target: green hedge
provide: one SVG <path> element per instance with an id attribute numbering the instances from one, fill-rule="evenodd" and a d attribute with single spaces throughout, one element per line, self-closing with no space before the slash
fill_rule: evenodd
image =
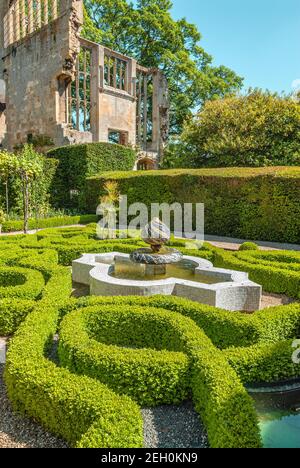
<path id="1" fill-rule="evenodd" d="M 0 299 L 0 336 L 7 336 L 12 334 L 18 329 L 19 325 L 23 322 L 26 317 L 33 309 L 35 305 L 35 302 L 31 300 L 5 299 Z"/>
<path id="2" fill-rule="evenodd" d="M 65 369 L 59 368 L 45 356 L 45 351 L 50 348 L 52 337 L 56 332 L 60 317 L 59 306 L 68 300 L 71 290 L 69 271 L 65 268 L 53 266 L 51 270 L 44 268 L 44 274 L 50 278 L 45 288 L 43 298 L 32 313 L 27 318 L 10 344 L 5 371 L 5 380 L 9 397 L 12 402 L 14 408 L 38 420 L 54 433 L 65 438 L 71 444 L 82 448 L 89 447 L 93 448 L 100 447 L 114 448 L 129 447 L 140 447 L 142 443 L 142 421 L 139 409 L 129 398 L 117 396 L 105 386 L 87 377 L 73 375 Z M 44 267 L 41 262 L 40 269 Z"/>
<path id="3" fill-rule="evenodd" d="M 156 309 L 132 307 L 128 310 L 127 304 L 123 306 L 98 306 L 81 310 L 67 315 L 62 324 L 60 330 L 59 353 L 61 365 L 66 366 L 72 371 L 95 378 L 110 387 L 119 394 L 126 394 L 143 406 L 153 406 L 165 404 L 177 404 L 187 398 L 189 361 L 178 344 L 178 333 L 181 329 L 180 322 L 184 319 L 178 315 L 178 322 L 174 324 L 176 317 Z"/>
<path id="4" fill-rule="evenodd" d="M 144 298 L 92 298 L 81 301 L 81 306 L 93 306 L 77 310 L 66 316 L 61 327 L 60 356 L 64 365 L 74 372 L 84 373 L 106 383 L 117 392 L 129 394 L 142 403 L 153 405 L 165 402 L 178 402 L 185 396 L 185 387 L 188 383 L 192 393 L 195 406 L 205 424 L 211 446 L 215 448 L 225 447 L 230 448 L 259 447 L 261 443 L 253 403 L 233 370 L 228 365 L 221 352 L 215 348 L 210 340 L 201 329 L 197 327 L 193 321 L 169 310 L 163 298 L 156 297 L 151 307 Z M 153 349 L 152 353 L 139 349 L 143 347 Z M 187 374 L 188 364 L 191 370 Z M 188 360 L 181 355 L 186 354 Z M 178 378 L 182 379 L 179 385 Z"/>
<path id="5" fill-rule="evenodd" d="M 262 285 L 264 290 L 275 293 L 285 294 L 296 299 L 300 299 L 300 257 L 298 253 L 290 252 L 274 252 L 270 253 L 254 252 L 253 251 L 233 253 L 225 251 L 221 249 L 215 249 L 214 264 L 219 267 L 230 268 L 234 270 L 249 272 L 250 279 Z M 281 261 L 289 259 L 291 261 L 283 262 Z M 262 261 L 257 260 L 261 257 Z"/>
<path id="6" fill-rule="evenodd" d="M 71 298 L 71 280 L 70 269 L 56 264 L 69 265 L 74 256 L 80 256 L 83 252 L 131 251 L 142 243 L 133 239 L 101 241 L 95 239 L 95 224 L 83 228 L 49 229 L 32 236 L 5 237 L 0 243 L 0 271 L 3 290 L 12 290 L 9 299 L 0 300 L 0 333 L 9 334 L 19 329 L 10 342 L 5 373 L 8 393 L 14 407 L 42 423 L 47 429 L 64 438 L 72 445 L 80 447 L 142 447 L 142 420 L 139 408 L 132 398 L 141 404 L 151 405 L 178 402 L 191 392 L 197 410 L 206 427 L 211 447 L 256 447 L 260 445 L 259 431 L 253 404 L 242 384 L 265 381 L 269 382 L 300 376 L 300 367 L 292 363 L 292 341 L 300 335 L 300 302 L 260 311 L 250 315 L 225 311 L 180 298 L 165 296 L 146 297 L 110 298 L 85 297 L 80 299 Z M 266 289 L 276 292 L 284 290 L 295 297 L 299 296 L 300 254 L 296 252 L 265 252 L 259 251 L 227 252 L 206 244 L 198 251 L 184 249 L 185 241 L 172 239 L 171 244 L 184 252 L 210 259 L 213 263 L 250 272 L 250 276 L 261 281 Z M 32 277 L 28 273 L 35 275 L 34 286 L 37 296 L 30 300 L 18 299 L 13 288 L 31 289 Z M 48 358 L 53 342 L 53 336 L 60 331 L 59 357 L 60 366 Z"/>
<path id="7" fill-rule="evenodd" d="M 79 215 L 75 216 L 63 216 L 47 218 L 39 219 L 29 219 L 28 227 L 30 230 L 48 228 L 52 228 L 62 226 L 81 224 L 85 225 L 86 224 L 92 223 L 97 221 L 97 215 Z M 23 230 L 23 221 L 19 220 L 14 221 L 6 221 L 2 227 L 2 231 L 5 233 L 21 231 Z"/>
<path id="8" fill-rule="evenodd" d="M 34 299 L 39 296 L 45 284 L 44 280 L 43 275 L 39 272 L 29 269 L 14 267 L 9 267 L 5 266 L 0 268 L 0 298 L 7 298 Z"/>
<path id="9" fill-rule="evenodd" d="M 288 340 L 284 341 L 280 341 L 274 344 L 266 343 L 255 345 L 245 348 L 231 348 L 224 351 L 224 356 L 245 384 L 260 383 L 282 381 L 288 379 L 300 377 L 300 366 L 292 361 L 292 354 L 295 350 L 292 346 L 293 340 Z"/>
<path id="10" fill-rule="evenodd" d="M 251 169 L 243 168 L 183 170 L 108 173 L 88 178 L 87 183 L 87 202 L 86 209 L 90 212 L 94 213 L 105 183 L 109 180 L 116 180 L 119 186 L 120 193 L 128 196 L 128 204 L 143 202 L 149 209 L 151 203 L 205 203 L 205 233 L 209 234 L 257 240 L 300 243 L 300 167 L 280 168 L 270 168 Z"/>
<path id="11" fill-rule="evenodd" d="M 252 251 L 259 250 L 259 246 L 256 244 L 252 242 L 245 242 L 239 246 L 239 251 Z"/>
<path id="12" fill-rule="evenodd" d="M 91 176 L 103 171 L 125 170 L 129 170 L 133 169 L 137 155 L 135 151 L 129 147 L 107 143 L 91 143 L 89 144 L 75 145 L 58 148 L 47 153 L 48 157 L 57 159 L 59 162 L 53 182 L 51 191 L 53 204 L 58 207 L 85 209 L 86 177 Z M 72 196 L 69 191 L 74 191 Z"/>

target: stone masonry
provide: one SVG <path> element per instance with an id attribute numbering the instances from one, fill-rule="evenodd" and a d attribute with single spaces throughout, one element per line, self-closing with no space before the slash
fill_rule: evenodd
<path id="1" fill-rule="evenodd" d="M 0 94 L 0 141 L 3 147 L 9 150 L 34 138 L 45 138 L 52 141 L 55 146 L 60 146 L 88 142 L 101 142 L 114 141 L 121 144 L 135 146 L 140 149 L 141 159 L 137 164 L 142 169 L 156 168 L 168 137 L 169 118 L 168 88 L 166 80 L 159 70 L 143 68 L 135 60 L 80 37 L 80 33 L 83 22 L 83 0 L 0 0 Z"/>

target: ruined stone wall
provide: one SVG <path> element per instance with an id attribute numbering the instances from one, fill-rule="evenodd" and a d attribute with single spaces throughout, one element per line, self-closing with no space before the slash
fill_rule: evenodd
<path id="1" fill-rule="evenodd" d="M 150 70 L 138 66 L 135 60 L 80 37 L 80 32 L 83 21 L 83 0 L 51 0 L 56 9 L 45 20 L 45 6 L 49 3 L 44 1 L 26 3 L 31 12 L 25 10 L 23 0 L 0 0 L 0 79 L 4 78 L 6 85 L 6 95 L 0 103 L 4 104 L 0 110 L 0 140 L 5 148 L 12 150 L 18 145 L 25 143 L 29 138 L 41 136 L 50 138 L 55 146 L 61 146 L 95 141 L 108 142 L 110 132 L 119 132 L 121 144 L 139 145 L 145 153 L 145 158 L 157 166 L 168 136 L 168 95 L 166 78 L 157 70 Z M 91 57 L 89 74 L 90 94 L 88 98 L 81 96 L 82 71 L 78 55 L 80 50 L 89 49 Z M 145 98 L 152 99 L 152 138 L 143 130 L 143 137 L 137 131 L 137 127 L 147 129 L 149 123 L 141 109 L 147 109 Z M 149 76 L 153 81 L 151 98 L 146 88 L 142 96 L 140 84 L 137 92 L 138 72 L 143 74 L 142 82 L 146 83 Z M 86 111 L 89 106 L 90 127 L 82 126 L 79 116 L 84 104 L 84 122 L 86 123 Z M 76 99 L 70 89 L 76 87 Z M 110 65 L 107 79 L 107 60 Z M 84 69 L 85 83 L 87 74 L 85 65 Z M 73 109 L 74 99 L 76 104 L 75 113 Z M 6 128 L 4 112 L 6 105 Z"/>
<path id="2" fill-rule="evenodd" d="M 69 80 L 73 77 L 74 65 L 79 49 L 79 33 L 83 20 L 81 0 L 61 0 L 60 4 L 61 8 L 59 17 L 36 32 L 2 50 L 3 58 L 1 68 L 6 84 L 6 114 L 7 132 L 4 141 L 4 146 L 10 149 L 19 144 L 26 142 L 28 135 L 44 135 L 50 137 L 57 146 L 63 144 L 65 139 L 62 128 L 58 127 L 57 123 L 63 123 L 64 119 L 60 112 L 59 105 L 60 98 L 58 88 L 59 79 Z M 2 13 L 5 6 L 2 1 Z"/>
<path id="3" fill-rule="evenodd" d="M 6 107 L 5 90 L 5 81 L 0 79 L 0 146 L 1 148 L 6 132 L 6 120 L 5 111 Z"/>
<path id="4" fill-rule="evenodd" d="M 127 80 L 126 91 L 115 89 L 106 85 L 104 81 L 104 59 L 106 48 L 99 46 L 100 83 L 100 91 L 98 104 L 99 138 L 100 141 L 107 141 L 108 137 L 109 131 L 127 132 L 127 143 L 131 145 L 136 145 L 136 100 L 135 91 L 136 69 L 136 62 L 133 58 L 125 57 L 113 51 L 109 52 L 117 58 L 126 59 L 127 67 Z"/>
<path id="5" fill-rule="evenodd" d="M 128 144 L 132 145 L 136 145 L 136 107 L 135 100 L 129 97 L 121 97 L 112 93 L 104 92 L 106 93 L 101 93 L 99 101 L 99 110 L 101 121 L 99 136 L 100 141 L 108 141 L 108 136 L 110 131 L 124 132 L 128 134 Z"/>

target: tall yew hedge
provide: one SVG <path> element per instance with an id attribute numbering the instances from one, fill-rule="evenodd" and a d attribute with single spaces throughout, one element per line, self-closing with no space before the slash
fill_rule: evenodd
<path id="1" fill-rule="evenodd" d="M 128 196 L 128 203 L 143 202 L 149 207 L 151 203 L 205 203 L 205 230 L 207 234 L 211 234 L 257 240 L 300 243 L 300 166 L 294 167 L 238 168 L 158 171 L 144 172 L 126 172 L 108 173 L 88 178 L 87 185 L 87 210 L 94 214 L 99 197 L 103 192 L 103 186 L 107 180 L 117 180 L 120 193 Z"/>
<path id="2" fill-rule="evenodd" d="M 73 145 L 59 148 L 52 150 L 47 153 L 48 157 L 57 159 L 59 162 L 53 182 L 51 192 L 53 205 L 57 207 L 72 208 L 84 210 L 85 204 L 86 177 L 96 174 L 102 171 L 127 170 L 133 169 L 136 158 L 136 152 L 131 148 L 115 144 L 107 143 L 91 143 L 89 144 Z"/>

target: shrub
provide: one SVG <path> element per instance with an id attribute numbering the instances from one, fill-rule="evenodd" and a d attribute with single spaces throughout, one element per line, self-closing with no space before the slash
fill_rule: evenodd
<path id="1" fill-rule="evenodd" d="M 0 267 L 0 297 L 5 298 L 14 297 L 12 298 L 34 299 L 38 297 L 42 290 L 44 286 L 44 279 L 42 274 L 36 271 L 28 269 L 15 267 Z"/>
<path id="2" fill-rule="evenodd" d="M 300 109 L 298 103 L 290 98 L 284 98 L 259 91 L 252 91 L 246 96 L 235 96 L 219 100 L 207 102 L 203 108 L 193 120 L 187 123 L 183 132 L 182 139 L 185 153 L 189 159 L 191 167 L 220 167 L 237 166 L 250 167 L 285 165 L 300 165 Z"/>
<path id="3" fill-rule="evenodd" d="M 253 251 L 251 252 L 245 252 L 234 254 L 237 258 L 248 263 L 269 266 L 279 268 L 286 270 L 300 271 L 300 252 L 288 251 Z"/>
<path id="4" fill-rule="evenodd" d="M 184 319 L 178 314 L 178 323 L 174 323 L 176 315 L 168 314 L 163 310 L 139 307 L 115 306 L 111 305 L 107 307 L 101 305 L 95 307 L 83 309 L 67 315 L 61 326 L 59 349 L 60 363 L 74 372 L 92 377 L 106 384 L 119 394 L 126 394 L 143 406 L 154 406 L 164 404 L 177 404 L 187 398 L 187 391 L 189 367 L 189 362 L 186 356 L 182 352 L 183 348 L 178 341 L 178 335 L 181 329 L 180 323 Z"/>
<path id="5" fill-rule="evenodd" d="M 52 199 L 55 205 L 59 207 L 64 206 L 64 207 L 85 209 L 85 203 L 86 177 L 96 174 L 102 171 L 113 170 L 132 170 L 137 156 L 135 151 L 129 147 L 107 143 L 90 143 L 92 144 L 74 145 L 55 149 L 47 153 L 49 157 L 57 159 L 59 163 L 53 183 L 52 190 Z"/>
<path id="6" fill-rule="evenodd" d="M 259 248 L 257 244 L 250 242 L 244 242 L 239 248 L 240 251 L 252 251 L 259 250 Z"/>
<path id="7" fill-rule="evenodd" d="M 64 364 L 73 371 L 86 373 L 104 382 L 108 382 L 110 387 L 121 393 L 129 393 L 141 403 L 159 404 L 164 401 L 177 402 L 183 399 L 187 376 L 187 364 L 189 363 L 191 377 L 188 381 L 192 392 L 195 405 L 204 421 L 212 447 L 260 447 L 260 438 L 257 428 L 257 419 L 251 399 L 222 355 L 212 344 L 209 338 L 190 320 L 178 314 L 169 312 L 163 298 L 156 298 L 157 303 L 151 303 L 156 308 L 149 307 L 145 298 L 116 298 L 117 304 L 113 302 L 114 298 L 97 298 L 85 299 L 84 304 L 92 306 L 67 315 L 62 324 L 60 350 L 60 355 Z M 190 360 L 183 359 L 180 353 L 185 353 Z M 178 388 L 178 376 L 183 380 Z M 136 348 L 129 351 L 121 346 Z M 154 351 L 138 350 L 143 347 Z M 140 306 L 127 308 L 135 303 Z M 160 305 L 164 306 L 165 310 L 161 309 Z"/>
<path id="8" fill-rule="evenodd" d="M 5 370 L 5 379 L 9 396 L 15 409 L 23 412 L 41 422 L 52 432 L 65 438 L 70 444 L 85 448 L 108 447 L 106 448 L 138 447 L 142 446 L 142 419 L 138 408 L 130 399 L 116 395 L 104 385 L 86 377 L 73 375 L 65 369 L 59 368 L 44 355 L 45 351 L 51 345 L 51 337 L 55 334 L 59 318 L 59 305 L 68 299 L 70 292 L 70 274 L 65 268 L 53 267 L 52 271 L 45 269 L 44 274 L 51 277 L 47 284 L 42 300 L 21 326 L 18 333 L 11 342 L 7 356 L 7 362 Z"/>
<path id="9" fill-rule="evenodd" d="M 220 267 L 229 268 L 240 271 L 248 271 L 250 279 L 262 285 L 264 289 L 269 292 L 284 294 L 297 299 L 300 298 L 300 272 L 297 268 L 284 267 L 281 262 L 270 261 L 266 264 L 258 262 L 255 262 L 256 254 L 264 256 L 267 256 L 267 253 L 255 252 L 250 251 L 246 252 L 231 253 L 220 249 L 216 249 L 214 259 L 215 265 Z M 285 258 L 289 257 L 289 252 L 284 252 Z M 272 253 L 273 259 L 276 258 L 276 253 Z M 292 258 L 294 258 L 294 252 L 290 253 Z"/>
<path id="10" fill-rule="evenodd" d="M 1 235 L 3 223 L 6 221 L 6 215 L 4 211 L 2 211 L 4 210 L 0 208 L 0 233 Z"/>
<path id="11" fill-rule="evenodd" d="M 121 194 L 128 196 L 128 205 L 138 202 L 146 204 L 150 213 L 151 203 L 181 203 L 203 203 L 205 207 L 205 232 L 209 234 L 257 240 L 280 242 L 300 243 L 300 168 L 276 168 L 242 169 L 237 168 L 217 169 L 151 171 L 108 173 L 88 178 L 87 185 L 87 211 L 94 213 L 106 182 L 110 180 L 116 180 Z"/>
<path id="12" fill-rule="evenodd" d="M 74 225 L 79 224 L 83 224 L 83 225 L 95 222 L 97 219 L 97 215 L 79 215 L 77 216 L 63 216 L 46 218 L 30 219 L 28 223 L 28 228 L 33 230 L 36 229 L 50 228 L 62 226 Z M 17 221 L 6 221 L 3 225 L 3 232 L 9 233 L 15 231 L 21 231 L 23 228 L 23 221 Z"/>
<path id="13" fill-rule="evenodd" d="M 4 299 L 0 299 L 0 336 L 7 336 L 13 334 L 24 320 L 29 313 L 33 310 L 35 303 L 34 301 L 30 300 Z"/>
<path id="14" fill-rule="evenodd" d="M 5 237 L 0 243 L 0 279 L 3 291 L 12 289 L 8 299 L 0 300 L 0 333 L 9 334 L 19 329 L 10 342 L 5 373 L 7 389 L 14 408 L 34 418 L 55 434 L 65 438 L 70 444 L 79 447 L 129 448 L 142 446 L 142 420 L 139 408 L 133 400 L 148 405 L 178 402 L 190 394 L 207 430 L 211 447 L 259 447 L 261 442 L 254 406 L 243 385 L 264 381 L 268 382 L 300 376 L 300 367 L 292 362 L 292 340 L 300 336 L 300 302 L 256 312 L 252 315 L 233 313 L 180 298 L 166 296 L 144 297 L 86 297 L 79 299 L 71 298 L 71 276 L 69 268 L 58 266 L 57 261 L 69 265 L 73 256 L 89 251 L 131 251 L 142 243 L 135 239 L 96 241 L 94 237 L 95 224 L 84 228 L 50 229 L 33 236 Z M 249 271 L 251 276 L 262 280 L 266 288 L 279 292 L 283 290 L 299 296 L 300 252 L 253 251 L 229 252 L 204 244 L 202 249 L 190 253 L 205 257 L 220 265 Z M 53 336 L 60 331 L 59 362 L 53 355 Z M 25 290 L 33 292 L 31 288 L 33 276 L 29 276 L 28 271 L 36 275 L 34 300 L 23 299 Z M 176 246 L 186 253 L 184 240 L 172 239 L 170 245 Z M 40 280 L 40 288 L 35 288 Z"/>
<path id="15" fill-rule="evenodd" d="M 224 351 L 224 356 L 245 384 L 272 382 L 289 379 L 295 377 L 299 378 L 300 374 L 299 364 L 295 364 L 291 359 L 293 350 L 291 340 L 286 341 L 280 341 L 274 344 L 262 344 L 250 346 L 246 348 L 231 348 Z"/>

